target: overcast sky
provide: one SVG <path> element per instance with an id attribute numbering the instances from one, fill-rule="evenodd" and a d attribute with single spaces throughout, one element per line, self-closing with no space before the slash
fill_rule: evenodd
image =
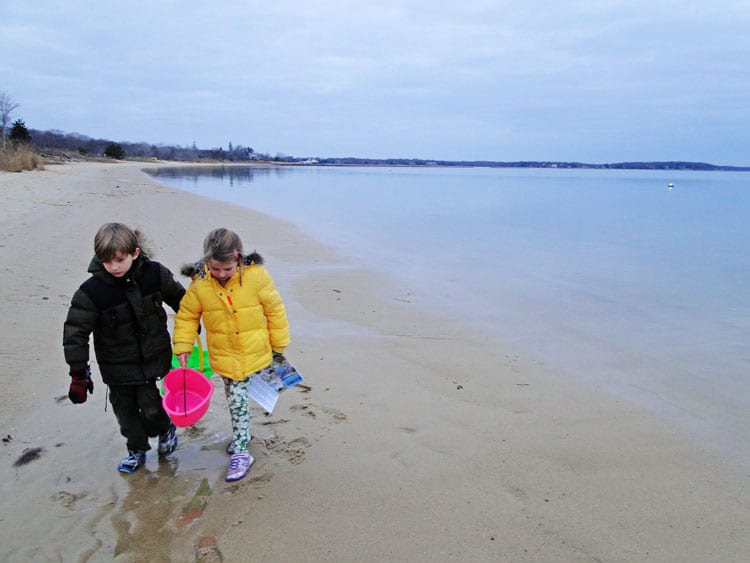
<path id="1" fill-rule="evenodd" d="M 1 0 L 0 5 L 0 88 L 20 104 L 12 118 L 22 118 L 29 128 L 59 130 L 118 141 L 226 148 L 229 142 L 274 155 L 472 160 L 550 160 L 592 162 L 683 160 L 750 166 L 750 3 L 746 0 L 657 0 L 485 1 L 481 0 L 315 1 L 104 1 Z"/>

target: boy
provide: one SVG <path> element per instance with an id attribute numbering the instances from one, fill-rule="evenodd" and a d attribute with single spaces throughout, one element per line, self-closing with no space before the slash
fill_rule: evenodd
<path id="1" fill-rule="evenodd" d="M 170 370 L 172 354 L 163 301 L 176 312 L 185 290 L 166 267 L 149 259 L 142 233 L 120 223 L 107 223 L 98 230 L 94 239 L 95 255 L 87 269 L 91 275 L 74 294 L 64 327 L 63 344 L 66 361 L 69 365 L 71 380 L 68 397 L 74 403 L 83 403 L 93 391 L 89 361 L 89 335 L 93 333 L 95 354 L 103 382 L 109 386 L 109 399 L 119 424 L 121 433 L 126 438 L 128 454 L 118 466 L 118 470 L 129 475 L 145 463 L 150 437 L 159 436 L 158 451 L 161 456 L 171 453 L 177 446 L 176 430 L 162 406 L 161 398 L 155 382 Z"/>

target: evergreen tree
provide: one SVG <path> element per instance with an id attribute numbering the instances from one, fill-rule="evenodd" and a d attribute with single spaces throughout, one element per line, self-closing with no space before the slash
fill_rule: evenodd
<path id="1" fill-rule="evenodd" d="M 125 152 L 123 148 L 120 144 L 116 143 L 111 143 L 106 146 L 104 152 L 104 156 L 109 158 L 121 160 L 125 158 Z"/>
<path id="2" fill-rule="evenodd" d="M 17 119 L 12 125 L 8 135 L 9 140 L 17 144 L 29 144 L 31 141 L 31 136 L 28 129 L 25 124 L 23 120 Z"/>

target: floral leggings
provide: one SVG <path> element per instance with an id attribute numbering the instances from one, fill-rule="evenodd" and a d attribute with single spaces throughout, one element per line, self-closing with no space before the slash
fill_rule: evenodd
<path id="1" fill-rule="evenodd" d="M 252 377 L 260 375 L 264 372 L 271 369 L 270 366 L 254 373 L 242 380 L 238 380 L 222 377 L 225 393 L 228 403 L 231 418 L 233 435 L 232 436 L 232 447 L 235 453 L 247 453 L 249 450 L 249 443 L 251 438 L 250 427 L 249 399 L 248 390 Z"/>

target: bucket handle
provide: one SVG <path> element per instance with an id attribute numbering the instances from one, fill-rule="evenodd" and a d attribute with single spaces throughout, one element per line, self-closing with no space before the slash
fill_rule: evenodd
<path id="1" fill-rule="evenodd" d="M 195 339 L 197 345 L 199 360 L 199 371 L 204 374 L 204 353 L 203 349 L 202 340 L 200 334 L 196 332 Z"/>
<path id="2" fill-rule="evenodd" d="M 184 411 L 184 415 L 187 415 L 187 398 L 186 377 L 186 368 L 182 368 L 183 382 L 183 393 Z"/>

